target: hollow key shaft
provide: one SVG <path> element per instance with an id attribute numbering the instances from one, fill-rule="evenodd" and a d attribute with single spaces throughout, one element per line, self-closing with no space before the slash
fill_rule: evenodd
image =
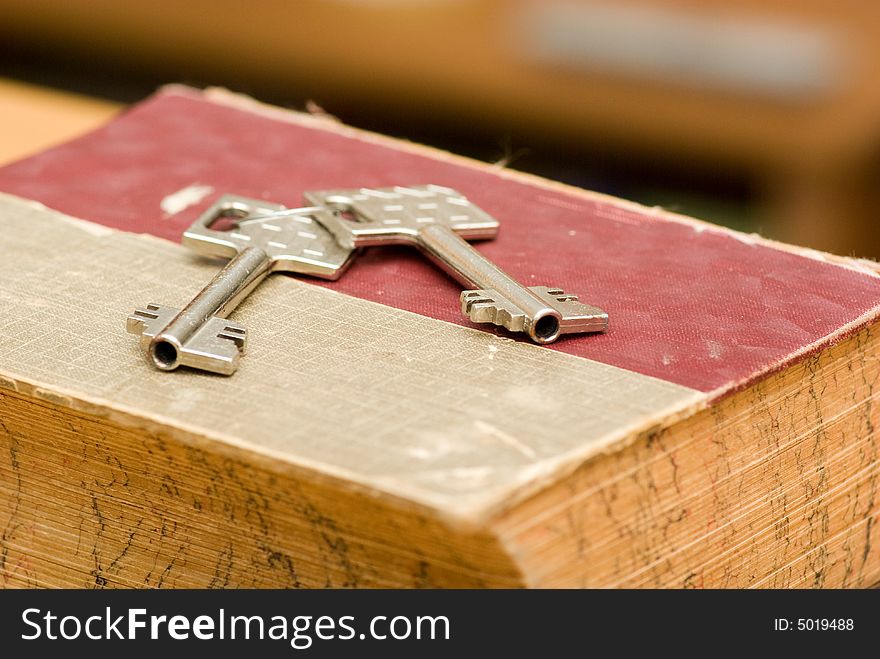
<path id="1" fill-rule="evenodd" d="M 497 234 L 499 222 L 455 191 L 435 184 L 415 187 L 315 191 L 304 194 L 309 204 L 335 209 L 334 215 L 322 215 L 321 220 L 344 247 L 351 248 L 390 244 L 414 244 L 443 269 L 471 289 L 461 293 L 462 312 L 474 322 L 496 324 L 514 332 L 525 332 L 535 342 L 543 344 L 554 342 L 561 334 L 605 331 L 609 316 L 599 308 L 579 302 L 577 297 L 557 288 L 541 286 L 525 287 L 471 246 L 466 240 L 492 238 Z"/>
<path id="2" fill-rule="evenodd" d="M 189 303 L 181 309 L 151 303 L 134 311 L 127 319 L 127 331 L 139 335 L 151 363 L 161 370 L 172 370 L 182 365 L 225 375 L 235 372 L 248 335 L 244 327 L 226 318 L 272 271 L 285 271 L 331 279 L 338 278 L 349 263 L 354 250 L 341 246 L 316 218 L 329 212 L 322 208 L 285 209 L 279 205 L 228 195 L 210 207 L 185 233 L 182 242 L 196 251 L 209 256 L 232 258 Z M 214 227 L 223 218 L 231 219 L 231 227 L 225 232 Z"/>

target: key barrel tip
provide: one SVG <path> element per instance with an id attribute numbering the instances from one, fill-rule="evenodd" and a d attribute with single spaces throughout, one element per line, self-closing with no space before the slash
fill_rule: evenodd
<path id="1" fill-rule="evenodd" d="M 180 346 L 176 344 L 172 337 L 168 337 L 164 335 L 160 335 L 153 340 L 150 345 L 149 354 L 154 365 L 161 370 L 169 371 L 177 368 L 180 362 Z"/>
<path id="2" fill-rule="evenodd" d="M 531 339 L 535 342 L 541 344 L 553 343 L 560 335 L 561 330 L 560 319 L 560 314 L 552 310 L 547 310 L 547 312 L 533 319 L 529 326 L 528 333 Z"/>

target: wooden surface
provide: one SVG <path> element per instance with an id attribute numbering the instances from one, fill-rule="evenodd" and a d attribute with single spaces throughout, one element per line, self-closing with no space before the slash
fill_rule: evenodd
<path id="1" fill-rule="evenodd" d="M 261 1 L 245 8 L 230 0 L 180 3 L 167 0 L 125 6 L 111 0 L 95 0 L 87 5 L 56 0 L 6 0 L 4 30 L 72 48 L 84 48 L 156 68 L 184 63 L 213 77 L 235 70 L 257 83 L 294 84 L 339 96 L 369 98 L 373 103 L 431 107 L 440 102 L 484 122 L 527 124 L 569 140 L 600 137 L 637 150 L 658 149 L 758 167 L 801 167 L 804 155 L 823 163 L 853 158 L 880 137 L 880 69 L 871 65 L 880 54 L 880 42 L 876 39 L 880 10 L 875 4 L 850 0 L 830 5 L 823 0 L 806 0 L 796 3 L 779 0 L 676 0 L 672 2 L 626 0 L 632 6 L 659 6 L 710 19 L 741 18 L 760 24 L 774 20 L 827 30 L 850 60 L 839 90 L 795 105 L 769 97 L 731 93 L 649 79 L 547 65 L 531 60 L 516 30 L 515 18 L 523 7 L 543 3 L 506 1 L 389 3 L 385 2 L 333 3 L 317 0 L 296 2 Z"/>
<path id="2" fill-rule="evenodd" d="M 103 57 L 174 79 L 181 69 L 193 78 L 239 84 L 281 97 L 305 94 L 330 107 L 368 106 L 379 112 L 433 115 L 437 121 L 474 123 L 500 135 L 510 131 L 522 136 L 526 147 L 555 140 L 588 148 L 598 143 L 608 152 L 699 168 L 725 180 L 733 170 L 748 177 L 762 205 L 760 224 L 772 237 L 837 253 L 880 256 L 880 240 L 873 229 L 877 151 L 880 146 L 880 7 L 874 2 L 809 0 L 794 3 L 783 0 L 627 0 L 627 5 L 657 7 L 677 15 L 799 26 L 823 32 L 834 46 L 842 68 L 834 73 L 833 87 L 811 98 L 797 100 L 679 83 L 654 76 L 629 76 L 599 69 L 543 63 L 530 57 L 517 23 L 525 8 L 543 3 L 482 0 L 478 2 L 338 3 L 310 0 L 294 3 L 267 0 L 244 7 L 230 0 L 123 4 L 110 0 L 74 4 L 63 0 L 7 0 L 1 34 L 57 50 Z"/>
<path id="3" fill-rule="evenodd" d="M 106 122 L 121 109 L 119 104 L 30 85 L 0 78 L 0 165 L 29 156 L 73 138 L 96 128 Z"/>

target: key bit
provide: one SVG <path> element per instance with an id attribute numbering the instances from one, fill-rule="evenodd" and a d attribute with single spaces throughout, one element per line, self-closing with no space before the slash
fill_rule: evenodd
<path id="1" fill-rule="evenodd" d="M 156 346 L 157 354 L 153 356 L 163 364 L 176 361 L 180 365 L 226 375 L 232 374 L 237 368 L 240 356 L 244 351 L 246 344 L 246 328 L 232 321 L 214 316 L 206 321 L 179 349 L 175 348 L 176 356 L 169 344 L 161 343 Z M 126 328 L 129 333 L 140 334 L 147 350 L 155 337 L 160 334 L 179 313 L 179 309 L 150 303 L 144 308 L 137 309 L 128 317 Z"/>

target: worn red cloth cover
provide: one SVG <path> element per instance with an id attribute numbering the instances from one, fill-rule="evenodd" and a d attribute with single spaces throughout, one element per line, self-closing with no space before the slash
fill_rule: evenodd
<path id="1" fill-rule="evenodd" d="M 880 279 L 870 273 L 775 248 L 761 240 L 543 182 L 319 121 L 181 88 L 170 88 L 131 109 L 102 129 L 69 143 L 0 169 L 0 190 L 36 200 L 65 213 L 123 230 L 151 233 L 173 241 L 218 195 L 231 192 L 296 207 L 307 189 L 435 183 L 457 189 L 502 222 L 499 237 L 476 247 L 526 285 L 555 285 L 607 310 L 611 319 L 608 333 L 564 338 L 548 348 L 599 361 L 721 396 L 866 322 L 880 303 Z M 414 250 L 396 247 L 367 249 L 339 282 L 313 282 L 342 292 L 450 322 L 469 325 L 459 312 L 460 287 Z M 212 187 L 213 194 L 171 216 L 159 206 L 166 197 L 192 184 Z"/>

